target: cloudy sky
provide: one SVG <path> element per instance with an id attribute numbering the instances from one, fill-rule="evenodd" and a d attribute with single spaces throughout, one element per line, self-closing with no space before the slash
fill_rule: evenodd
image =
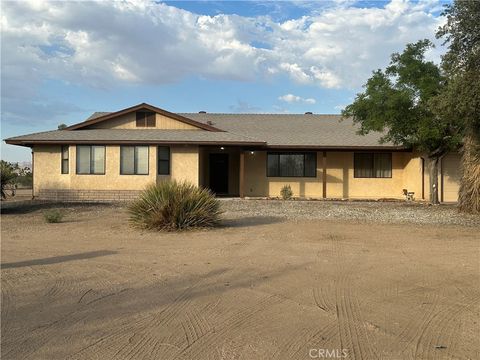
<path id="1" fill-rule="evenodd" d="M 303 2 L 240 2 L 188 1 L 156 2 L 147 0 L 103 1 L 31 1 L 1 1 L 1 122 L 2 138 L 28 133 L 54 129 L 61 123 L 72 124 L 83 120 L 95 111 L 113 111 L 144 102 L 175 112 L 196 112 L 203 110 L 210 112 L 263 113 L 303 113 L 308 110 L 317 113 L 337 113 L 350 102 L 373 70 L 387 65 L 390 53 L 402 50 L 406 43 L 425 38 L 433 40 L 435 31 L 444 20 L 440 16 L 444 2 L 432 0 L 420 1 L 365 1 Z M 30 159 L 30 150 L 7 145 L 2 142 L 2 159 L 21 161 Z M 427 55 L 436 62 L 444 50 L 438 46 Z"/>

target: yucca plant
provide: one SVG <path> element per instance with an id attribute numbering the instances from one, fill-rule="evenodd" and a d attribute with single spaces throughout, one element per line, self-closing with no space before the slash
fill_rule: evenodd
<path id="1" fill-rule="evenodd" d="M 186 182 L 167 181 L 162 183 L 149 185 L 129 207 L 130 220 L 133 225 L 140 228 L 169 231 L 203 227 L 212 227 L 218 224 L 220 220 L 221 211 L 219 202 L 209 190 L 203 189 Z"/>

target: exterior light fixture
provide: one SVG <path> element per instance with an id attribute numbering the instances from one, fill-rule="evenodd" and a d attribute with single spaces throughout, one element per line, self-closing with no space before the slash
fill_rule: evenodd
<path id="1" fill-rule="evenodd" d="M 253 155 L 254 153 L 254 151 L 250 151 L 250 154 Z"/>
<path id="2" fill-rule="evenodd" d="M 224 150 L 225 149 L 222 145 L 222 147 L 220 147 L 220 150 Z"/>

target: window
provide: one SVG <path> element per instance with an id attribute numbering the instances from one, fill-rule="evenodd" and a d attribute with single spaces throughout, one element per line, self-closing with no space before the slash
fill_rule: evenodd
<path id="1" fill-rule="evenodd" d="M 170 173 L 170 148 L 166 146 L 159 146 L 158 149 L 158 175 L 169 175 Z"/>
<path id="2" fill-rule="evenodd" d="M 136 112 L 136 127 L 155 127 L 156 125 L 155 113 L 153 112 L 148 112 L 145 111 L 141 112 Z"/>
<path id="3" fill-rule="evenodd" d="M 392 153 L 354 153 L 354 178 L 392 178 Z"/>
<path id="4" fill-rule="evenodd" d="M 149 146 L 120 146 L 120 175 L 148 175 L 149 171 Z"/>
<path id="5" fill-rule="evenodd" d="M 77 174 L 105 174 L 105 146 L 93 146 L 77 145 L 76 157 L 77 155 L 76 170 Z"/>
<path id="6" fill-rule="evenodd" d="M 267 177 L 316 177 L 316 152 L 310 152 L 306 153 L 267 153 Z"/>
<path id="7" fill-rule="evenodd" d="M 65 145 L 61 147 L 61 173 L 64 174 L 68 174 L 69 172 L 69 146 L 67 145 Z"/>

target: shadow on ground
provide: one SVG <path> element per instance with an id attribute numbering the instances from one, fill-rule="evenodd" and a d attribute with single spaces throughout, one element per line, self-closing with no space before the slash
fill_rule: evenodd
<path id="1" fill-rule="evenodd" d="M 111 203 L 70 203 L 48 202 L 29 200 L 31 201 L 19 202 L 2 202 L 0 208 L 0 212 L 2 215 L 15 214 L 26 214 L 34 212 L 40 210 L 55 209 L 76 208 L 80 209 L 85 208 L 91 208 L 95 207 L 98 208 L 112 206 L 118 206 L 118 204 L 114 205 Z"/>
<path id="2" fill-rule="evenodd" d="M 45 258 L 35 259 L 17 262 L 7 263 L 0 265 L 1 269 L 16 268 L 31 266 L 40 265 L 47 265 L 61 263 L 70 261 L 87 259 L 104 256 L 112 255 L 117 253 L 116 251 L 104 250 L 97 250 L 99 251 L 94 251 L 74 254 L 68 255 Z"/>
<path id="3" fill-rule="evenodd" d="M 284 222 L 285 219 L 280 217 L 268 216 L 259 216 L 255 217 L 244 217 L 225 219 L 221 220 L 221 227 L 232 227 L 237 228 L 272 224 Z"/>

